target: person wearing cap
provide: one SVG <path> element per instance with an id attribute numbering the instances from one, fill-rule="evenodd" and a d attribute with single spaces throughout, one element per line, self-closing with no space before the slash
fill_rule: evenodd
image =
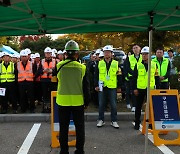
<path id="1" fill-rule="evenodd" d="M 118 123 L 117 122 L 117 92 L 120 92 L 121 90 L 121 78 L 120 69 L 118 66 L 118 61 L 112 59 L 112 54 L 113 50 L 112 46 L 108 45 L 107 45 L 103 48 L 104 56 L 104 60 L 98 61 L 100 62 L 96 65 L 95 72 L 95 90 L 99 92 L 99 116 L 98 120 L 97 127 L 101 127 L 105 124 L 104 119 L 104 110 L 105 106 L 107 103 L 107 97 L 109 97 L 109 100 L 111 108 L 111 126 L 118 129 L 119 127 Z"/>
<path id="2" fill-rule="evenodd" d="M 28 52 L 25 50 L 21 50 L 20 54 L 21 62 L 20 60 L 17 64 L 18 76 L 18 83 L 20 99 L 21 112 L 24 113 L 29 109 L 30 111 L 30 113 L 34 113 L 35 106 L 34 99 L 34 83 L 33 85 L 34 75 L 33 66 L 32 62 L 27 59 L 29 59 Z"/>
<path id="3" fill-rule="evenodd" d="M 133 77 L 133 88 L 134 94 L 137 100 L 136 108 L 135 113 L 135 124 L 134 128 L 135 130 L 139 130 L 140 125 L 141 121 L 140 120 L 141 115 L 141 111 L 144 100 L 145 99 L 147 95 L 148 77 L 148 61 L 149 47 L 145 46 L 146 47 L 143 47 L 141 51 L 142 57 L 142 61 L 137 63 L 134 68 Z M 150 85 L 150 89 L 155 89 L 156 85 L 157 83 L 158 85 L 159 80 L 157 66 L 155 62 L 151 61 L 151 68 Z"/>
<path id="4" fill-rule="evenodd" d="M 163 54 L 164 56 L 164 52 L 163 48 L 157 48 L 156 52 L 156 56 L 153 60 L 153 62 L 155 62 L 157 64 L 160 78 L 160 83 L 158 87 L 156 88 L 161 89 L 169 89 L 169 80 L 171 68 L 171 65 L 169 59 L 164 57 Z"/>
<path id="5" fill-rule="evenodd" d="M 123 71 L 125 72 L 123 72 L 125 79 L 126 98 L 125 101 L 126 101 L 127 109 L 131 109 L 132 110 L 130 111 L 135 112 L 136 104 L 136 99 L 133 92 L 132 85 L 132 77 L 134 69 L 135 66 L 137 62 L 141 62 L 142 60 L 142 55 L 140 53 L 141 49 L 139 45 L 135 44 L 134 44 L 132 48 L 134 54 L 130 55 L 131 56 L 127 56 L 126 60 L 124 62 Z M 132 109 L 131 106 L 131 105 L 130 100 L 132 103 Z"/>
<path id="6" fill-rule="evenodd" d="M 35 94 L 34 92 L 35 98 L 35 103 L 36 101 L 39 105 L 41 101 L 42 103 L 42 92 L 40 78 L 41 74 L 40 72 L 42 69 L 41 61 L 40 59 L 40 55 L 39 53 L 35 53 L 34 56 L 34 58 L 35 56 L 33 65 L 34 77 L 34 90 Z"/>
<path id="7" fill-rule="evenodd" d="M 17 77 L 17 70 L 14 63 L 12 62 L 11 61 L 10 55 L 8 53 L 4 52 L 3 55 L 3 60 L 1 64 L 0 65 L 0 87 L 6 89 L 5 94 L 5 96 L 1 96 L 1 112 L 2 114 L 6 114 L 8 109 L 8 103 L 9 101 L 12 105 L 13 112 L 14 114 L 17 113 L 17 102 L 15 94 L 15 81 Z"/>
<path id="8" fill-rule="evenodd" d="M 99 59 L 102 60 L 103 60 L 104 56 L 104 53 L 101 51 L 99 55 Z M 113 53 L 112 55 L 112 60 L 113 58 Z"/>
<path id="9" fill-rule="evenodd" d="M 46 47 L 44 51 L 45 57 L 45 58 L 41 60 L 42 67 L 40 71 L 41 75 L 41 80 L 40 78 L 42 88 L 43 104 L 43 108 L 42 112 L 46 113 L 50 113 L 51 109 L 50 111 L 50 102 L 52 87 L 53 89 L 51 80 L 52 76 L 53 68 L 55 68 L 56 61 L 52 57 L 52 51 L 50 47 Z"/>
<path id="10" fill-rule="evenodd" d="M 60 131 L 59 135 L 60 147 L 60 154 L 69 154 L 68 147 L 68 136 L 69 124 L 71 115 L 72 115 L 75 127 L 76 133 L 76 147 L 75 154 L 84 154 L 85 133 L 84 112 L 84 108 L 88 106 L 89 102 L 89 89 L 87 77 L 86 72 L 86 66 L 82 64 L 81 64 L 77 61 L 79 54 L 78 55 L 79 47 L 78 43 L 72 40 L 71 40 L 66 43 L 65 48 L 67 52 L 67 56 L 66 60 L 62 61 L 57 64 L 57 73 L 58 83 L 57 96 L 56 101 L 59 107 L 59 117 Z"/>

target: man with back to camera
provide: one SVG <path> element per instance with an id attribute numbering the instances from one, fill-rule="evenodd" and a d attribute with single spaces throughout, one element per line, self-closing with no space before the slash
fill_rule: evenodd
<path id="1" fill-rule="evenodd" d="M 76 132 L 76 147 L 75 154 L 84 154 L 85 133 L 84 114 L 84 109 L 89 103 L 90 94 L 89 93 L 89 86 L 86 73 L 86 66 L 77 62 L 78 56 L 79 46 L 76 41 L 71 40 L 65 44 L 65 49 L 67 53 L 67 57 L 66 60 L 62 61 L 57 64 L 57 74 L 58 82 L 57 97 L 56 101 L 59 106 L 59 112 L 60 134 L 60 138 L 59 136 L 60 145 L 61 151 L 60 149 L 60 154 L 69 154 L 68 143 L 68 134 L 69 126 L 71 115 L 72 115 L 75 126 Z"/>

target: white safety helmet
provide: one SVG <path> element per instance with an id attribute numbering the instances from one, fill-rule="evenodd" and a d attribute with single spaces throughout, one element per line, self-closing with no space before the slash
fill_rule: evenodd
<path id="1" fill-rule="evenodd" d="M 102 57 L 104 57 L 104 53 L 101 51 L 99 55 L 100 59 Z"/>
<path id="2" fill-rule="evenodd" d="M 31 54 L 31 57 L 29 58 L 34 59 L 36 58 L 35 55 L 36 54 Z"/>
<path id="3" fill-rule="evenodd" d="M 73 40 L 71 40 L 67 42 L 65 46 L 65 49 L 67 52 L 72 51 L 79 51 L 79 46 L 77 42 Z"/>
<path id="4" fill-rule="evenodd" d="M 35 58 L 40 58 L 40 54 L 39 53 L 35 53 Z"/>
<path id="5" fill-rule="evenodd" d="M 3 53 L 2 51 L 2 57 L 5 56 L 10 56 L 11 58 L 11 54 L 8 53 L 4 51 Z"/>
<path id="6" fill-rule="evenodd" d="M 59 54 L 63 54 L 63 53 L 60 49 L 57 53 L 59 56 Z"/>
<path id="7" fill-rule="evenodd" d="M 20 52 L 20 56 L 28 56 L 28 54 L 27 50 L 21 50 Z"/>
<path id="8" fill-rule="evenodd" d="M 67 53 L 66 52 L 65 48 L 63 51 L 63 54 Z"/>
<path id="9" fill-rule="evenodd" d="M 17 54 L 12 54 L 11 57 L 13 58 L 17 58 Z"/>
<path id="10" fill-rule="evenodd" d="M 47 47 L 44 49 L 44 53 L 52 53 L 52 51 L 50 47 Z"/>
<path id="11" fill-rule="evenodd" d="M 102 49 L 97 49 L 95 53 L 96 54 L 100 54 L 101 50 Z"/>
<path id="12" fill-rule="evenodd" d="M 28 48 L 24 49 L 27 51 L 28 55 L 31 54 L 31 50 Z"/>
<path id="13" fill-rule="evenodd" d="M 0 59 L 2 57 L 3 53 L 1 51 L 0 54 Z"/>
<path id="14" fill-rule="evenodd" d="M 57 50 L 56 49 L 52 49 L 52 53 L 53 51 L 56 55 L 57 54 Z"/>
<path id="15" fill-rule="evenodd" d="M 113 47 L 110 45 L 105 45 L 107 46 L 103 47 L 103 51 L 109 51 L 113 52 Z"/>
<path id="16" fill-rule="evenodd" d="M 149 53 L 149 48 L 150 47 L 146 46 L 142 48 L 141 53 Z"/>
<path id="17" fill-rule="evenodd" d="M 51 56 L 54 58 L 56 58 L 56 55 L 53 51 Z"/>

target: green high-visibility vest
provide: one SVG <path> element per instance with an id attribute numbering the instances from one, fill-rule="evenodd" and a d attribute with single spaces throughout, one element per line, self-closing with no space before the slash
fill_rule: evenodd
<path id="1" fill-rule="evenodd" d="M 114 60 L 112 60 L 109 70 L 110 71 L 107 71 L 106 64 L 107 63 L 103 60 L 100 60 L 102 61 L 99 61 L 98 67 L 99 71 L 99 81 L 103 81 L 104 85 L 104 87 L 113 88 L 117 88 L 117 79 L 118 65 L 118 61 Z"/>
<path id="2" fill-rule="evenodd" d="M 137 83 L 137 88 L 140 89 L 146 89 L 148 85 L 148 73 L 145 68 L 143 64 L 140 62 L 138 62 L 137 65 L 138 74 Z M 155 87 L 155 75 L 156 71 L 157 67 L 156 69 L 156 64 L 155 62 L 151 62 L 151 69 L 150 84 L 150 89 L 154 89 Z"/>
<path id="3" fill-rule="evenodd" d="M 84 104 L 83 93 L 83 88 L 82 81 L 83 83 L 83 78 L 85 75 L 86 70 L 86 66 L 76 61 L 73 61 L 69 63 L 64 65 L 58 73 L 57 75 L 58 81 L 57 96 L 56 101 L 58 105 L 65 106 L 80 106 Z M 57 64 L 57 70 L 59 69 L 61 65 L 62 65 L 70 60 L 64 60 L 66 61 L 62 61 Z"/>
<path id="4" fill-rule="evenodd" d="M 4 65 L 4 60 L 0 65 L 0 81 L 1 83 L 6 82 L 14 82 L 15 80 L 14 67 L 14 63 L 10 62 L 6 70 L 6 67 Z"/>
<path id="5" fill-rule="evenodd" d="M 129 56 L 130 67 L 134 72 L 134 68 L 135 66 L 138 62 L 142 62 L 142 57 L 141 53 L 139 56 L 140 56 L 138 60 L 136 59 L 134 54 Z M 131 76 L 133 75 L 128 73 L 129 78 Z M 128 81 L 129 79 L 126 77 L 125 79 Z"/>
<path id="6" fill-rule="evenodd" d="M 161 64 L 161 66 L 158 60 L 157 61 L 157 57 L 152 60 L 153 61 L 157 64 L 158 70 L 159 77 L 160 76 L 165 76 L 167 72 L 169 62 L 168 58 L 164 58 L 164 56 Z M 163 82 L 168 82 L 168 77 L 167 79 L 160 81 Z"/>

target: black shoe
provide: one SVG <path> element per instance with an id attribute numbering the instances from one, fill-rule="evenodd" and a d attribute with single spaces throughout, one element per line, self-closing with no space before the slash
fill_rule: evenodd
<path id="1" fill-rule="evenodd" d="M 134 129 L 137 130 L 139 130 L 140 126 L 139 123 L 135 123 Z"/>

